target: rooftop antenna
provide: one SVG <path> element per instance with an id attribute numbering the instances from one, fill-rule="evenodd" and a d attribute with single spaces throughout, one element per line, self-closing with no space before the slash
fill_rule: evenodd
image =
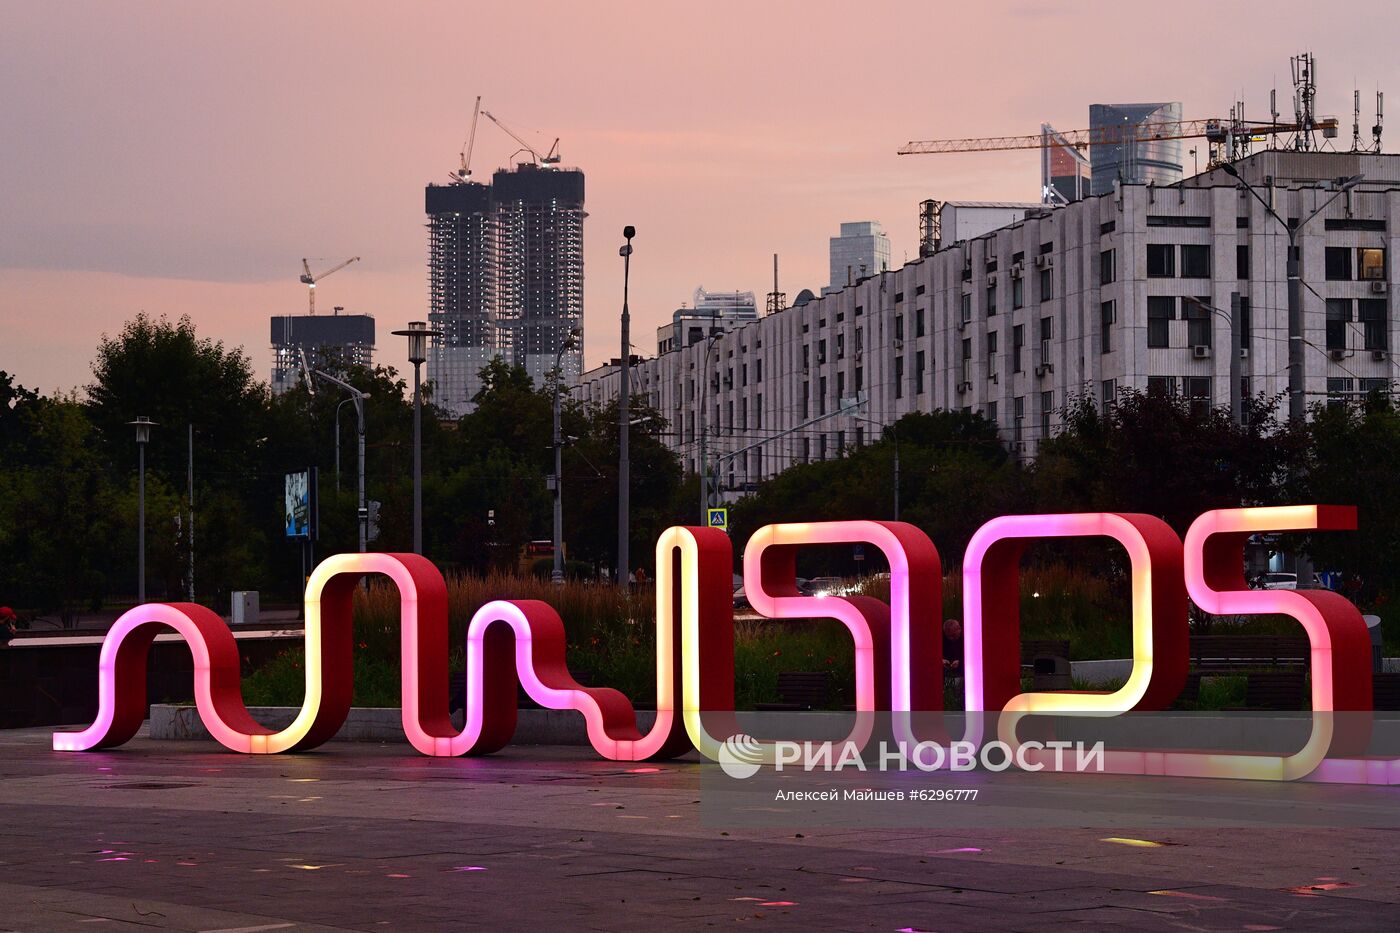
<path id="1" fill-rule="evenodd" d="M 1295 122 L 1298 126 L 1294 139 L 1294 148 L 1299 151 L 1310 151 L 1315 148 L 1315 122 L 1314 107 L 1316 92 L 1316 73 L 1315 58 L 1311 52 L 1304 52 L 1291 57 L 1290 61 L 1295 90 L 1294 96 Z"/>
<path id="2" fill-rule="evenodd" d="M 1353 126 L 1353 138 L 1351 152 L 1359 152 L 1361 148 L 1360 127 L 1360 95 L 1359 90 L 1354 88 Z"/>
<path id="3" fill-rule="evenodd" d="M 786 295 L 779 290 L 778 267 L 778 254 L 774 253 L 773 258 L 773 291 L 767 295 L 766 312 L 770 314 L 786 309 Z"/>
<path id="4" fill-rule="evenodd" d="M 1383 93 L 1377 90 L 1376 97 L 1376 121 L 1372 129 L 1373 143 L 1373 151 L 1379 154 L 1382 150 L 1383 106 Z"/>

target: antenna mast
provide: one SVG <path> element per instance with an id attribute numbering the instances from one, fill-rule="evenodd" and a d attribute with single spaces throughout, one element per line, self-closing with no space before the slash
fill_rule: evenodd
<path id="1" fill-rule="evenodd" d="M 778 254 L 774 253 L 773 258 L 773 291 L 767 295 L 766 312 L 770 314 L 786 309 L 786 295 L 779 290 L 778 269 Z"/>

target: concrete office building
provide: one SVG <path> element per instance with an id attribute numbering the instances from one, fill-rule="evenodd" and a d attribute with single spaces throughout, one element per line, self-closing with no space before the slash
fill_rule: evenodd
<path id="1" fill-rule="evenodd" d="M 1097 143 L 1090 147 L 1091 178 L 1090 193 L 1100 195 L 1112 192 L 1116 183 L 1168 185 L 1182 180 L 1184 173 L 1181 139 L 1146 139 L 1117 143 Z M 1177 122 L 1182 119 L 1182 105 L 1178 102 L 1136 104 L 1093 104 L 1090 108 L 1090 130 L 1095 133 L 1110 132 L 1115 128 L 1127 129 L 1135 124 Z"/>
<path id="2" fill-rule="evenodd" d="M 724 332 L 756 320 L 758 316 L 755 295 L 752 291 L 708 292 L 702 286 L 695 289 L 693 307 L 683 307 L 674 311 L 672 323 L 657 328 L 657 355 L 688 346 L 713 333 Z"/>
<path id="3" fill-rule="evenodd" d="M 338 307 L 332 315 L 312 315 L 306 314 L 273 316 L 270 320 L 270 337 L 273 353 L 271 387 L 273 394 L 280 394 L 296 386 L 301 378 L 300 362 L 303 353 L 310 368 L 339 373 L 352 366 L 371 367 L 375 339 L 374 317 L 368 315 L 341 315 Z"/>
<path id="4" fill-rule="evenodd" d="M 1171 188 L 1125 184 L 1115 192 L 1052 208 L 863 282 L 635 365 L 632 386 L 671 421 L 666 437 L 691 471 L 697 468 L 702 417 L 709 463 L 731 493 L 800 461 L 836 457 L 912 410 L 958 409 L 984 413 L 1017 455 L 1032 456 L 1041 440 L 1058 430 L 1066 401 L 1083 396 L 1110 405 L 1120 390 L 1166 391 L 1222 407 L 1230 402 L 1228 309 L 1233 291 L 1242 297 L 1242 385 L 1247 394 L 1286 392 L 1288 364 L 1286 234 L 1253 198 L 1218 169 Z M 1400 221 L 1400 155 L 1266 152 L 1241 160 L 1236 167 L 1288 218 L 1302 218 L 1329 196 L 1334 179 L 1364 173 L 1367 180 L 1335 201 L 1300 234 L 1304 293 L 1304 372 L 1306 401 L 1340 404 L 1389 385 L 1396 374 L 1391 352 L 1400 342 L 1392 284 L 1400 277 L 1395 258 Z M 600 405 L 618 394 L 617 367 L 605 366 L 585 374 L 576 396 Z M 860 418 L 835 413 L 860 398 Z"/>
<path id="5" fill-rule="evenodd" d="M 830 238 L 830 285 L 823 289 L 823 294 L 834 292 L 865 277 L 880 274 L 890 268 L 890 247 L 889 240 L 880 223 L 872 222 L 841 223 L 839 236 Z"/>
<path id="6" fill-rule="evenodd" d="M 496 170 L 490 186 L 471 182 L 427 186 L 425 202 L 429 231 L 430 324 L 443 335 L 430 340 L 427 378 L 433 383 L 434 401 L 457 417 L 472 410 L 472 399 L 480 389 L 480 370 L 495 357 L 523 366 L 538 386 L 544 383 L 555 366 L 556 354 L 574 330 L 580 335 L 574 350 L 565 351 L 559 361 L 566 383 L 577 381 L 582 361 L 584 176 L 581 171 L 523 162 L 511 170 Z"/>

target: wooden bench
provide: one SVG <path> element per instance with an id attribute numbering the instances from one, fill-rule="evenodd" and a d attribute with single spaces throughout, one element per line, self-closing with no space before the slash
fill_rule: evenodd
<path id="1" fill-rule="evenodd" d="M 1395 711 L 1400 710 L 1400 673 L 1375 673 L 1373 677 L 1373 709 L 1380 711 Z"/>
<path id="2" fill-rule="evenodd" d="M 830 673 L 823 672 L 782 672 L 778 674 L 777 687 L 779 702 L 773 703 L 760 703 L 755 706 L 760 711 L 797 711 L 819 709 L 826 705 L 830 692 Z"/>
<path id="3" fill-rule="evenodd" d="M 1245 672 L 1253 668 L 1264 667 L 1306 669 L 1310 658 L 1310 640 L 1304 636 L 1245 635 L 1192 635 L 1189 640 L 1190 665 L 1195 671 L 1215 673 Z"/>
<path id="4" fill-rule="evenodd" d="M 1245 704 L 1244 709 L 1255 710 L 1297 711 L 1309 708 L 1309 694 L 1305 671 L 1300 670 L 1279 672 L 1252 672 L 1247 675 Z"/>

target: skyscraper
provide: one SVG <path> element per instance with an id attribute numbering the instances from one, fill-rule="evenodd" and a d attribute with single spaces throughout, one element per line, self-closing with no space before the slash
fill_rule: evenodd
<path id="1" fill-rule="evenodd" d="M 584 175 L 581 171 L 523 162 L 513 170 L 497 170 L 490 185 L 471 182 L 427 186 L 425 200 L 429 233 L 430 324 L 443 335 L 431 340 L 428 357 L 428 380 L 433 383 L 433 402 L 457 416 L 468 413 L 481 386 L 480 371 L 495 357 L 523 366 L 538 386 L 544 384 L 554 366 L 557 352 L 573 329 L 580 333 L 575 349 L 565 352 L 560 361 L 566 383 L 576 382 L 582 368 Z"/>
<path id="2" fill-rule="evenodd" d="M 429 233 L 429 319 L 432 329 L 442 332 L 429 352 L 427 378 L 433 385 L 433 402 L 457 415 L 464 414 L 480 387 L 479 372 L 496 353 L 500 344 L 495 317 L 496 297 L 496 245 L 490 186 L 466 181 L 445 186 L 429 185 L 424 193 Z"/>
<path id="3" fill-rule="evenodd" d="M 273 394 L 280 394 L 295 386 L 301 378 L 300 364 L 303 353 L 310 368 L 341 373 L 350 366 L 371 367 L 375 338 L 375 319 L 369 315 L 342 315 L 338 307 L 333 315 L 278 315 L 270 318 L 270 336 L 273 352 L 271 387 Z"/>
<path id="4" fill-rule="evenodd" d="M 840 224 L 840 236 L 830 238 L 830 285 L 823 289 L 823 294 L 837 291 L 865 277 L 878 274 L 888 269 L 890 260 L 890 242 L 879 222 L 849 222 Z"/>
<path id="5" fill-rule="evenodd" d="M 1091 172 L 1091 194 L 1096 195 L 1112 193 L 1114 183 L 1168 185 L 1181 181 L 1184 175 L 1180 139 L 1131 140 L 1120 143 L 1097 143 L 1090 148 Z M 1127 133 L 1136 124 L 1177 122 L 1182 119 L 1182 106 L 1178 101 L 1134 104 L 1093 104 L 1090 108 L 1090 130 L 1096 134 L 1118 128 Z"/>
<path id="6" fill-rule="evenodd" d="M 576 383 L 582 368 L 584 178 L 582 171 L 521 163 L 514 171 L 498 170 L 493 177 L 492 192 L 496 232 L 497 300 L 496 317 L 503 341 L 508 336 L 511 361 L 524 367 L 537 385 L 543 385 L 555 364 L 556 354 L 574 329 L 579 333 L 574 349 L 564 353 L 560 362 L 566 383 Z"/>

